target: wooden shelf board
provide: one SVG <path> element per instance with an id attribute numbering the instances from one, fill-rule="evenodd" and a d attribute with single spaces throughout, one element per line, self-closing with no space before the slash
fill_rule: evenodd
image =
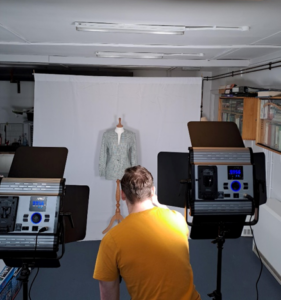
<path id="1" fill-rule="evenodd" d="M 238 112 L 223 110 L 222 109 L 221 113 L 227 113 L 235 115 L 242 115 L 243 117 L 243 112 L 238 113 Z"/>
<path id="2" fill-rule="evenodd" d="M 280 155 L 281 153 L 281 151 L 279 151 L 270 147 L 266 146 L 263 144 L 257 143 L 256 141 L 256 146 L 259 146 L 260 147 L 276 153 Z"/>
<path id="3" fill-rule="evenodd" d="M 281 100 L 281 97 L 276 97 L 265 96 L 261 97 L 256 97 L 262 100 Z"/>
<path id="4" fill-rule="evenodd" d="M 248 97 L 219 97 L 222 99 L 242 99 L 243 100 L 245 98 L 250 98 Z"/>

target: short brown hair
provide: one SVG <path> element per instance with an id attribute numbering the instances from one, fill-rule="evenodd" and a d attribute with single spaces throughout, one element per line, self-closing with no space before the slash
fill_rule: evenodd
<path id="1" fill-rule="evenodd" d="M 140 166 L 136 166 L 129 168 L 127 168 L 124 175 L 121 180 L 121 187 L 123 192 L 125 193 L 126 197 L 131 204 L 142 201 L 148 198 L 151 198 L 151 190 L 153 186 L 153 177 L 151 173 L 145 168 L 139 165 Z"/>

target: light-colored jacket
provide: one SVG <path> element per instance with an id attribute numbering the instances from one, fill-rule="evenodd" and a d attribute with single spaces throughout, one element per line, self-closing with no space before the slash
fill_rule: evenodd
<path id="1" fill-rule="evenodd" d="M 115 129 L 110 129 L 103 134 L 100 154 L 99 161 L 99 175 L 104 177 L 109 180 L 121 180 L 124 174 L 125 169 L 137 165 L 136 137 L 135 133 L 132 132 L 124 128 L 124 132 L 121 134 L 120 143 L 118 146 L 118 135 L 115 131 Z"/>

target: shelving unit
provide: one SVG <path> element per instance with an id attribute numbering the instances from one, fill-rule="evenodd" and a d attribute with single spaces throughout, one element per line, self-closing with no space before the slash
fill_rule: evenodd
<path id="1" fill-rule="evenodd" d="M 219 104 L 218 121 L 224 121 L 235 122 L 242 136 L 243 140 L 255 140 L 256 136 L 257 115 L 258 105 L 258 98 L 252 97 L 234 97 L 230 98 L 226 97 L 219 97 Z"/>
<path id="2" fill-rule="evenodd" d="M 281 98 L 274 97 L 264 98 L 259 98 L 258 113 L 258 117 L 256 137 L 256 145 L 267 149 L 279 154 L 281 154 Z"/>

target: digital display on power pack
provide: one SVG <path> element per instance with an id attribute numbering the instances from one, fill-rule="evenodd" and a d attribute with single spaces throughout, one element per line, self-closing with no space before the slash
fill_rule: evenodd
<path id="1" fill-rule="evenodd" d="M 241 166 L 228 166 L 228 180 L 236 179 L 237 180 L 243 180 L 243 167 Z"/>
<path id="2" fill-rule="evenodd" d="M 29 209 L 31 211 L 46 211 L 47 199 L 47 197 L 37 196 L 33 196 L 30 198 L 30 202 Z"/>

